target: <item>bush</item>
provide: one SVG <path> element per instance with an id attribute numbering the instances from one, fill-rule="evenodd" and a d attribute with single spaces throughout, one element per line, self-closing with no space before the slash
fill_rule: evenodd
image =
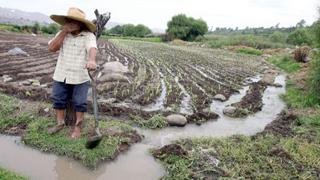
<path id="1" fill-rule="evenodd" d="M 311 48 L 307 46 L 302 46 L 304 47 L 301 47 L 295 50 L 294 53 L 294 59 L 299 62 L 306 62 L 307 60 L 307 58 L 311 49 Z"/>
<path id="2" fill-rule="evenodd" d="M 47 25 L 49 26 L 43 26 L 41 29 L 42 32 L 48 34 L 56 34 L 59 30 L 60 28 L 58 24 L 54 23 L 51 24 Z"/>
<path id="3" fill-rule="evenodd" d="M 180 15 L 173 16 L 171 20 L 168 23 L 168 29 L 165 31 L 169 34 L 175 39 L 188 40 L 186 41 L 194 40 L 197 36 L 202 35 L 203 35 L 208 31 L 208 27 L 206 22 L 200 19 L 195 19 L 191 17 L 187 17 L 187 16 L 183 14 L 178 14 Z"/>
<path id="4" fill-rule="evenodd" d="M 251 48 L 240 48 L 236 50 L 238 51 L 237 52 L 245 54 L 255 55 L 259 56 L 263 54 L 264 53 L 260 50 L 255 49 Z"/>
<path id="5" fill-rule="evenodd" d="M 309 35 L 306 29 L 304 28 L 299 28 L 301 29 L 297 29 L 291 33 L 289 35 L 287 39 L 287 43 L 294 45 L 301 45 L 305 44 L 307 45 L 311 45 L 311 40 Z"/>
<path id="6" fill-rule="evenodd" d="M 277 31 L 276 31 L 269 36 L 269 37 L 272 42 L 283 43 L 287 42 L 286 41 L 286 35 L 284 33 Z"/>
<path id="7" fill-rule="evenodd" d="M 136 26 L 132 24 L 126 24 L 124 25 L 118 25 L 112 28 L 108 31 L 109 34 L 113 34 L 125 36 L 140 37 L 145 37 L 147 35 L 152 33 L 152 31 L 147 27 L 145 25 L 139 24 Z"/>

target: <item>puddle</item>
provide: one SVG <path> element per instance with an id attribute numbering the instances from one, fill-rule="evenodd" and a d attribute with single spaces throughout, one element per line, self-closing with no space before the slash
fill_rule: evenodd
<path id="1" fill-rule="evenodd" d="M 222 103 L 214 101 L 211 105 L 211 110 L 220 114 L 220 118 L 216 121 L 212 121 L 205 123 L 200 126 L 190 124 L 182 128 L 176 127 L 170 127 L 159 130 L 148 130 L 138 129 L 139 132 L 145 135 L 143 142 L 132 146 L 129 151 L 120 155 L 115 161 L 100 165 L 98 169 L 93 171 L 87 169 L 77 162 L 64 157 L 60 157 L 43 153 L 38 151 L 24 146 L 17 137 L 0 136 L 0 166 L 10 169 L 35 179 L 44 179 L 48 180 L 55 179 L 59 180 L 66 179 L 76 179 L 80 180 L 85 179 L 96 180 L 94 179 L 137 180 L 145 180 L 158 179 L 163 176 L 165 172 L 161 165 L 148 153 L 148 149 L 154 147 L 159 147 L 179 138 L 207 136 L 223 137 L 236 134 L 253 135 L 263 130 L 266 125 L 272 121 L 285 106 L 284 102 L 278 96 L 285 92 L 285 76 L 280 75 L 276 77 L 275 82 L 284 85 L 281 88 L 269 87 L 264 91 L 263 100 L 264 105 L 262 111 L 244 118 L 238 118 L 236 119 L 227 117 L 222 114 L 222 110 L 225 105 L 238 101 L 244 96 L 247 87 L 243 88 L 240 93 L 232 96 L 228 101 Z"/>
<path id="2" fill-rule="evenodd" d="M 132 146 L 129 151 L 118 157 L 116 161 L 109 163 L 104 163 L 95 170 L 90 170 L 81 165 L 80 163 L 68 158 L 43 153 L 25 146 L 26 145 L 21 144 L 19 137 L 5 136 L 0 136 L 0 142 L 1 146 L 0 151 L 0 166 L 14 171 L 29 177 L 34 180 L 64 180 L 68 179 L 87 180 L 101 180 L 105 179 L 118 180 L 125 180 L 129 179 L 134 180 L 139 180 L 143 179 L 148 180 L 160 179 L 164 175 L 164 171 L 162 167 L 152 156 L 148 155 L 148 150 L 152 146 L 140 143 Z"/>
<path id="3" fill-rule="evenodd" d="M 193 114 L 193 109 L 191 103 L 191 97 L 187 92 L 183 86 L 179 82 L 179 78 L 177 77 L 175 77 L 175 81 L 180 89 L 184 95 L 181 102 L 180 107 L 180 111 L 178 111 L 182 114 L 191 115 Z"/>

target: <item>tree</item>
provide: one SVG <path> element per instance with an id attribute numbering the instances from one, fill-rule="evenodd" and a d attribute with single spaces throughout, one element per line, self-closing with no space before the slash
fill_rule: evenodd
<path id="1" fill-rule="evenodd" d="M 132 24 L 125 24 L 127 25 L 123 25 L 123 35 L 126 36 L 134 36 L 135 32 L 135 26 Z"/>
<path id="2" fill-rule="evenodd" d="M 195 19 L 191 17 L 187 17 L 187 16 L 183 14 L 178 14 L 180 15 L 173 16 L 171 20 L 167 23 L 168 29 L 166 30 L 168 34 L 172 35 L 175 39 L 176 38 L 184 40 L 194 40 L 197 36 L 202 35 L 203 35 L 208 31 L 208 27 L 206 22 L 200 19 Z"/>
<path id="3" fill-rule="evenodd" d="M 140 24 L 136 26 L 135 25 L 134 36 L 139 37 L 144 37 L 148 34 L 152 33 L 152 31 L 147 27 L 141 24 Z"/>
<path id="4" fill-rule="evenodd" d="M 268 37 L 272 40 L 270 41 L 281 43 L 285 43 L 286 41 L 286 35 L 284 33 L 277 31 L 274 32 Z"/>
<path id="5" fill-rule="evenodd" d="M 303 28 L 305 25 L 306 23 L 307 22 L 303 19 L 299 21 L 296 25 L 297 28 Z"/>
<path id="6" fill-rule="evenodd" d="M 51 34 L 55 34 L 59 31 L 59 27 L 60 28 L 58 24 L 54 23 L 51 24 L 47 25 L 49 26 L 43 26 L 41 29 L 41 31 L 44 33 Z"/>
<path id="7" fill-rule="evenodd" d="M 38 22 L 36 22 L 32 27 L 31 31 L 32 29 L 32 33 L 37 34 L 40 32 L 40 26 Z"/>
<path id="8" fill-rule="evenodd" d="M 298 45 L 306 44 L 310 45 L 311 44 L 311 40 L 308 33 L 306 29 L 302 28 L 298 29 L 297 29 L 288 35 L 287 41 L 289 44 Z"/>
<path id="9" fill-rule="evenodd" d="M 124 30 L 123 26 L 119 25 L 118 25 L 114 27 L 109 30 L 109 33 L 112 34 L 122 35 L 124 31 Z"/>

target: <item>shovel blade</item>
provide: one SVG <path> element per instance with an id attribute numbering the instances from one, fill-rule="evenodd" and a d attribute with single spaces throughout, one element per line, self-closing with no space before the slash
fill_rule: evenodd
<path id="1" fill-rule="evenodd" d="M 87 149 L 93 149 L 97 147 L 100 143 L 102 139 L 102 136 L 100 135 L 95 135 L 97 136 L 93 136 L 88 139 L 85 146 Z"/>

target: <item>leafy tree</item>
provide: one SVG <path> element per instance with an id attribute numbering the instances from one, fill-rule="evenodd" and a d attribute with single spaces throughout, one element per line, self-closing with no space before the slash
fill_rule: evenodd
<path id="1" fill-rule="evenodd" d="M 289 44 L 298 45 L 306 44 L 310 45 L 311 44 L 311 40 L 309 35 L 306 29 L 304 28 L 299 28 L 301 29 L 297 29 L 288 35 L 287 41 Z"/>
<path id="2" fill-rule="evenodd" d="M 110 29 L 108 33 L 112 34 L 116 34 L 121 35 L 123 34 L 124 30 L 123 26 L 119 25 L 116 26 Z"/>
<path id="3" fill-rule="evenodd" d="M 273 32 L 269 37 L 271 40 L 271 41 L 275 42 L 284 43 L 286 42 L 286 35 L 284 33 L 277 31 Z"/>
<path id="4" fill-rule="evenodd" d="M 54 23 L 51 24 L 47 25 L 49 26 L 43 26 L 41 29 L 41 31 L 44 33 L 51 34 L 55 34 L 59 31 L 59 27 L 60 28 L 58 24 Z"/>
<path id="5" fill-rule="evenodd" d="M 134 36 L 139 37 L 143 37 L 147 35 L 148 34 L 152 33 L 152 31 L 147 27 L 141 24 L 140 24 L 136 26 L 135 25 L 135 29 Z"/>
<path id="6" fill-rule="evenodd" d="M 40 26 L 38 22 L 37 22 L 32 26 L 31 30 L 34 34 L 38 34 L 40 31 Z"/>
<path id="7" fill-rule="evenodd" d="M 135 26 L 132 24 L 125 24 L 127 25 L 123 25 L 123 35 L 126 36 L 134 36 L 135 32 Z"/>
<path id="8" fill-rule="evenodd" d="M 303 19 L 299 21 L 296 25 L 297 28 L 303 28 L 305 25 L 306 23 L 307 22 Z"/>
<path id="9" fill-rule="evenodd" d="M 187 17 L 187 16 L 183 14 L 178 14 L 180 15 L 173 16 L 171 20 L 168 22 L 167 27 L 168 25 L 167 33 L 171 35 L 175 38 L 181 39 L 184 40 L 194 40 L 197 36 L 202 35 L 203 35 L 208 31 L 208 27 L 206 22 L 200 19 L 197 20 L 191 17 Z"/>

